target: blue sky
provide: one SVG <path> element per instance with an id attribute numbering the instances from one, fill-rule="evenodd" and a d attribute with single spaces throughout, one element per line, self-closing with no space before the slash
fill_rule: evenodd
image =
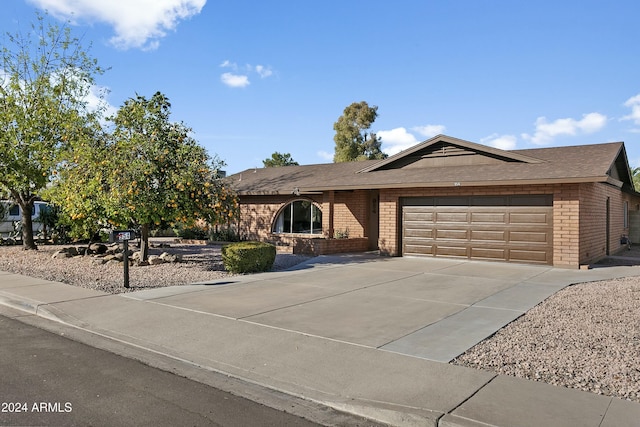
<path id="1" fill-rule="evenodd" d="M 110 91 L 106 101 L 115 108 L 137 94 L 149 97 L 158 90 L 167 95 L 172 103 L 172 120 L 186 122 L 201 145 L 226 162 L 229 174 L 261 165 L 275 151 L 290 153 L 299 164 L 330 163 L 334 152 L 333 125 L 348 104 L 361 101 L 378 106 L 378 117 L 371 129 L 383 138 L 382 149 L 390 155 L 439 133 L 504 149 L 516 149 L 624 141 L 631 165 L 640 166 L 640 11 L 640 1 L 547 0 L 527 1 L 499 0 L 327 0 L 320 2 L 281 0 L 271 2 L 250 0 L 4 0 L 0 23 L 2 33 L 28 30 L 37 10 L 48 10 L 50 15 L 60 20 L 72 19 L 74 33 L 93 45 L 90 52 L 108 70 L 96 83 Z"/>

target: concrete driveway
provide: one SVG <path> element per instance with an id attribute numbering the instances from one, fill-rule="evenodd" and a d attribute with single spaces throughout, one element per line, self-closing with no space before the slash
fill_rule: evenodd
<path id="1" fill-rule="evenodd" d="M 482 262 L 435 258 L 385 258 L 368 254 L 317 257 L 288 271 L 233 277 L 204 284 L 147 290 L 123 295 L 127 298 L 146 301 L 182 309 L 216 315 L 270 327 L 403 354 L 441 362 L 448 362 L 562 288 L 573 283 L 610 278 L 612 271 L 558 269 L 545 266 Z"/>

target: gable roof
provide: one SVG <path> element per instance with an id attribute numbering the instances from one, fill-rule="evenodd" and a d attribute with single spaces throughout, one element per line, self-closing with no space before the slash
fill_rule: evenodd
<path id="1" fill-rule="evenodd" d="M 359 172 L 369 172 L 379 170 L 394 169 L 407 166 L 418 167 L 440 167 L 465 163 L 459 160 L 463 157 L 473 160 L 467 162 L 471 164 L 488 164 L 504 162 L 535 163 L 541 163 L 541 160 L 512 151 L 506 151 L 444 135 L 438 135 L 432 138 L 368 167 L 364 168 Z M 426 162 L 422 159 L 432 160 Z"/>
<path id="2" fill-rule="evenodd" d="M 633 192 L 633 186 L 623 142 L 520 150 L 502 150 L 477 144 L 443 135 L 439 135 L 382 161 L 381 160 L 250 169 L 228 177 L 239 195 L 298 194 L 308 194 L 331 190 L 375 189 L 384 188 L 527 185 L 560 183 L 605 182 Z"/>

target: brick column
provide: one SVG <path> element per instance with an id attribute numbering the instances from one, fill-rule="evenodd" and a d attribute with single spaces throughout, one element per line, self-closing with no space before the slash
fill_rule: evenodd
<path id="1" fill-rule="evenodd" d="M 333 238 L 334 234 L 334 215 L 335 193 L 332 189 L 329 191 L 324 193 L 324 206 L 325 208 L 323 212 L 323 229 L 326 225 L 327 237 Z M 325 217 L 325 213 L 328 214 Z"/>
<path id="2" fill-rule="evenodd" d="M 572 186 L 563 189 L 554 194 L 553 209 L 553 229 L 554 251 L 553 262 L 554 266 L 564 266 L 579 267 L 580 258 L 580 227 L 579 208 L 580 204 L 579 191 L 578 186 Z"/>
<path id="3" fill-rule="evenodd" d="M 395 256 L 399 255 L 397 230 L 398 226 L 398 198 L 394 193 L 394 189 L 389 190 L 380 190 L 379 197 L 379 220 L 380 224 L 379 233 L 379 245 L 380 253 L 386 255 Z"/>

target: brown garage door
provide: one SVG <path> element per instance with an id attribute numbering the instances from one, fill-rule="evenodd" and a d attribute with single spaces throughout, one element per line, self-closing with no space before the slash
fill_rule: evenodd
<path id="1" fill-rule="evenodd" d="M 553 264 L 553 218 L 552 195 L 527 195 L 525 196 L 484 196 L 407 198 L 402 200 L 402 247 L 404 256 L 448 256 L 482 260 L 495 260 L 530 263 Z"/>

